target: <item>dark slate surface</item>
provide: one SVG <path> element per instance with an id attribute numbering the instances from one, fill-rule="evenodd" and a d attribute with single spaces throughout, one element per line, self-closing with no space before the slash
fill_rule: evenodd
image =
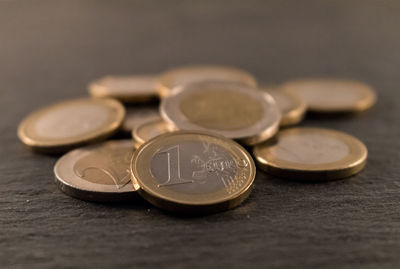
<path id="1" fill-rule="evenodd" d="M 0 0 L 0 139 L 1 143 L 0 182 L 0 268 L 116 267 L 141 268 L 196 268 L 200 267 L 267 268 L 400 268 L 400 209 L 399 123 L 400 5 L 398 1 L 213 1 L 14 1 Z M 158 72 L 167 68 L 188 63 L 214 63 L 232 65 L 247 69 L 263 81 L 277 83 L 288 79 L 307 76 L 332 76 L 364 80 L 377 88 L 379 100 L 375 108 L 357 118 L 307 119 L 302 125 L 326 127 L 348 132 L 364 141 L 369 150 L 368 165 L 362 173 L 348 180 L 319 184 L 306 184 L 280 180 L 258 172 L 254 192 L 243 206 L 221 214 L 189 219 L 169 215 L 144 203 L 125 205 L 109 205 L 83 202 L 63 195 L 54 184 L 52 169 L 57 158 L 34 154 L 24 148 L 16 138 L 16 129 L 20 120 L 32 110 L 59 100 L 86 95 L 85 87 L 90 80 L 109 73 L 120 74 Z"/>

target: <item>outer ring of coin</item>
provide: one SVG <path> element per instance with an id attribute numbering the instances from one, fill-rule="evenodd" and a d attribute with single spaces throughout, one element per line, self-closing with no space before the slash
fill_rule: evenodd
<path id="1" fill-rule="evenodd" d="M 143 143 L 144 144 L 147 140 L 142 137 L 139 132 L 140 132 L 140 128 L 142 128 L 146 126 L 153 125 L 161 122 L 165 124 L 166 126 L 166 124 L 161 117 L 156 118 L 150 119 L 148 120 L 143 122 L 135 128 L 133 129 L 132 134 L 133 139 L 135 143 L 136 148 L 140 147 Z M 149 138 L 148 140 L 150 140 Z"/>
<path id="2" fill-rule="evenodd" d="M 307 108 L 305 101 L 298 96 L 288 91 L 287 91 L 280 89 L 274 89 L 270 91 L 266 88 L 265 88 L 267 93 L 268 93 L 273 96 L 272 91 L 280 92 L 280 94 L 286 95 L 294 104 L 293 108 L 288 112 L 286 113 L 282 113 L 281 121 L 280 122 L 280 126 L 284 127 L 296 124 L 302 121 L 306 112 Z"/>
<path id="3" fill-rule="evenodd" d="M 74 160 L 81 156 L 90 152 L 90 150 L 95 150 L 101 146 L 114 145 L 117 147 L 125 147 L 129 144 L 134 151 L 134 147 L 131 140 L 121 140 L 117 141 L 111 141 L 100 144 L 92 145 L 73 150 L 62 156 L 56 163 L 54 167 L 55 181 L 58 186 L 62 191 L 70 196 L 83 200 L 98 202 L 114 202 L 134 200 L 138 198 L 137 194 L 130 183 L 117 190 L 114 186 L 110 185 L 110 187 L 105 189 L 103 185 L 87 181 L 84 180 L 73 173 L 73 165 L 75 164 Z"/>
<path id="4" fill-rule="evenodd" d="M 357 89 L 365 94 L 365 98 L 362 99 L 353 105 L 334 108 L 326 107 L 322 105 L 316 105 L 308 104 L 306 99 L 307 107 L 308 111 L 318 113 L 328 114 L 331 113 L 339 114 L 344 113 L 355 113 L 364 111 L 370 108 L 375 104 L 376 100 L 376 95 L 373 89 L 368 85 L 362 82 L 353 80 L 347 80 L 339 79 L 335 80 L 327 79 L 300 79 L 287 82 L 282 85 L 282 89 L 297 95 L 300 95 L 296 92 L 298 86 L 304 84 L 322 83 L 331 82 L 347 84 L 353 84 L 352 86 L 357 88 Z"/>
<path id="5" fill-rule="evenodd" d="M 257 161 L 258 167 L 264 171 L 273 175 L 290 179 L 309 181 L 324 181 L 345 178 L 354 175 L 363 169 L 366 163 L 367 155 L 368 154 L 366 146 L 361 141 L 354 137 L 345 133 L 328 129 L 316 128 L 299 128 L 291 128 L 280 131 L 277 136 L 277 141 L 282 136 L 289 134 L 294 134 L 304 132 L 317 133 L 319 134 L 324 133 L 331 137 L 335 137 L 343 142 L 349 147 L 350 153 L 349 155 L 339 161 L 328 164 L 321 164 L 311 165 L 289 162 L 270 155 L 266 156 L 259 152 L 264 148 L 274 146 L 268 143 L 256 145 L 253 150 L 253 155 Z"/>
<path id="6" fill-rule="evenodd" d="M 74 99 L 67 101 L 57 103 L 35 111 L 26 117 L 20 124 L 18 128 L 18 136 L 23 143 L 34 150 L 41 152 L 54 153 L 64 152 L 73 148 L 101 141 L 115 133 L 121 125 L 125 115 L 125 110 L 122 104 L 116 100 L 110 99 L 81 98 L 79 99 Z M 115 118 L 105 126 L 99 130 L 77 137 L 55 140 L 44 140 L 38 139 L 27 134 L 27 129 L 31 126 L 41 117 L 50 111 L 65 106 L 69 106 L 75 103 L 82 103 L 84 102 L 89 102 L 100 103 L 115 111 Z"/>
<path id="7" fill-rule="evenodd" d="M 253 160 L 250 154 L 241 146 L 232 140 L 225 138 L 221 136 L 204 132 L 176 131 L 178 132 L 167 133 L 156 137 L 150 140 L 138 148 L 133 155 L 130 168 L 132 181 L 135 190 L 145 199 L 152 204 L 158 207 L 169 211 L 183 213 L 194 214 L 215 213 L 233 208 L 241 204 L 249 195 L 252 189 L 251 187 L 254 181 L 256 173 L 256 168 Z M 177 141 L 181 141 L 182 136 L 200 136 L 207 137 L 217 144 L 229 147 L 229 151 L 241 160 L 245 165 L 249 167 L 246 184 L 241 189 L 241 190 L 233 195 L 225 195 L 217 196 L 225 192 L 221 189 L 217 195 L 210 194 L 208 198 L 206 194 L 201 199 L 197 198 L 196 201 L 190 201 L 189 194 L 175 195 L 168 195 L 170 192 L 161 192 L 155 188 L 156 185 L 153 181 L 149 167 L 145 167 L 138 164 L 138 159 L 145 158 L 142 162 L 150 164 L 152 158 L 155 152 L 145 152 L 151 150 L 155 146 L 163 144 L 163 140 L 171 138 Z M 147 179 L 141 179 L 140 174 L 147 174 Z"/>
<path id="8" fill-rule="evenodd" d="M 181 113 L 179 104 L 182 98 L 183 98 L 192 91 L 192 89 L 202 84 L 217 83 L 221 83 L 229 85 L 239 92 L 247 94 L 257 100 L 264 99 L 265 101 L 264 108 L 264 116 L 253 126 L 249 128 L 243 128 L 239 130 L 212 130 L 216 133 L 225 137 L 237 140 L 237 141 L 246 145 L 254 145 L 270 138 L 276 134 L 279 129 L 281 114 L 279 109 L 273 97 L 267 93 L 251 87 L 236 83 L 216 81 L 209 81 L 205 82 L 202 82 L 190 84 L 189 85 L 175 88 L 170 95 L 162 100 L 160 106 L 160 113 L 162 117 L 166 122 L 171 130 L 196 130 L 206 132 L 212 131 L 211 130 L 193 123 L 191 122 Z"/>
<path id="9" fill-rule="evenodd" d="M 175 87 L 184 85 L 175 85 L 174 78 L 184 76 L 189 73 L 196 73 L 205 71 L 210 72 L 208 71 L 231 73 L 233 77 L 238 78 L 232 81 L 253 87 L 257 87 L 257 82 L 253 75 L 243 70 L 231 67 L 223 66 L 212 66 L 214 65 L 206 66 L 208 65 L 203 66 L 199 65 L 200 66 L 192 65 L 194 66 L 189 66 L 172 69 L 165 72 L 160 75 L 158 84 L 157 88 L 158 90 L 159 96 L 163 98 L 168 96 Z"/>
<path id="10" fill-rule="evenodd" d="M 104 80 L 111 79 L 117 79 L 121 76 L 106 76 L 96 80 L 92 82 L 88 85 L 88 89 L 91 96 L 98 98 L 112 98 L 120 100 L 121 102 L 128 103 L 136 102 L 140 103 L 143 102 L 147 102 L 158 98 L 157 83 L 155 83 L 155 88 L 146 92 L 140 92 L 129 94 L 120 94 L 109 90 L 108 87 L 102 84 Z M 136 75 L 134 76 L 150 79 L 154 79 L 155 75 Z M 128 76 L 122 76 L 125 77 L 130 77 Z"/>

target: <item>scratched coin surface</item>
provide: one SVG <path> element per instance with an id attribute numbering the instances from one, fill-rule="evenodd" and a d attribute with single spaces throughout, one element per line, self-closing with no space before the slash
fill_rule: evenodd
<path id="1" fill-rule="evenodd" d="M 169 95 L 172 89 L 178 86 L 182 86 L 193 83 L 197 82 L 206 81 L 228 81 L 235 82 L 254 87 L 257 85 L 256 79 L 252 75 L 246 71 L 239 69 L 231 67 L 225 66 L 203 66 L 189 66 L 172 69 L 160 75 L 158 83 L 158 91 L 161 97 L 165 97 Z"/>
<path id="2" fill-rule="evenodd" d="M 55 104 L 36 111 L 31 114 L 24 119 L 19 126 L 18 131 L 18 135 L 21 141 L 34 149 L 47 152 L 62 152 L 74 147 L 80 146 L 85 144 L 102 140 L 110 136 L 118 129 L 121 124 L 125 114 L 125 110 L 121 103 L 112 99 L 81 98 L 67 101 Z"/>
<path id="3" fill-rule="evenodd" d="M 305 101 L 298 96 L 290 92 L 282 90 L 278 87 L 262 87 L 261 89 L 269 93 L 273 97 L 277 104 L 280 109 L 282 115 L 280 123 L 280 126 L 287 126 L 296 124 L 300 122 L 303 118 L 307 107 Z"/>
<path id="4" fill-rule="evenodd" d="M 178 130 L 188 130 L 211 131 L 229 138 L 235 139 L 245 144 L 251 145 L 265 140 L 273 136 L 278 131 L 281 115 L 280 110 L 272 97 L 266 93 L 244 85 L 230 82 L 209 82 L 192 83 L 184 87 L 175 89 L 171 95 L 162 100 L 160 108 L 161 115 L 169 126 L 173 126 Z"/>
<path id="5" fill-rule="evenodd" d="M 248 152 L 236 142 L 223 137 L 205 133 L 179 131 L 162 135 L 152 139 L 144 144 L 135 152 L 131 162 L 131 172 L 133 185 L 143 197 L 153 204 L 166 210 L 193 213 L 207 213 L 225 210 L 237 206 L 249 195 L 256 171 L 254 163 Z"/>
<path id="6" fill-rule="evenodd" d="M 136 194 L 131 183 L 129 166 L 134 148 L 132 141 L 128 140 L 117 140 L 89 146 L 88 146 L 71 151 L 60 158 L 55 165 L 54 170 L 56 181 L 62 191 L 71 196 L 86 200 L 107 202 L 135 198 Z"/>
<path id="7" fill-rule="evenodd" d="M 90 83 L 88 87 L 91 96 L 96 97 L 108 97 L 117 99 L 124 102 L 135 102 L 146 101 L 150 99 L 154 98 L 158 96 L 157 90 L 157 86 L 158 76 L 154 75 L 130 75 L 128 76 L 106 76 L 96 80 Z"/>
<path id="8" fill-rule="evenodd" d="M 278 133 L 276 143 L 268 143 L 260 144 L 254 147 L 253 155 L 262 169 L 272 174 L 292 179 L 311 180 L 323 181 L 347 177 L 358 173 L 365 165 L 367 157 L 367 149 L 365 145 L 356 138 L 347 134 L 333 130 L 316 128 L 292 128 L 283 130 Z"/>
<path id="9" fill-rule="evenodd" d="M 306 79 L 302 80 L 297 80 L 285 83 L 282 87 L 285 90 L 297 95 L 306 102 L 309 111 L 324 113 L 346 113 L 357 112 L 365 110 L 373 106 L 376 100 L 376 95 L 373 89 L 368 85 L 362 82 L 350 80 L 316 79 Z"/>
<path id="10" fill-rule="evenodd" d="M 121 129 L 123 132 L 130 133 L 144 122 L 146 122 L 150 120 L 158 119 L 160 116 L 159 109 L 159 105 L 157 104 L 143 104 L 141 105 L 137 104 L 133 104 L 135 105 L 127 106 L 126 109 L 126 114 L 121 126 Z"/>
<path id="11" fill-rule="evenodd" d="M 160 117 L 157 118 L 148 120 L 148 121 L 143 122 L 132 131 L 132 136 L 134 140 L 136 148 L 137 147 L 138 147 L 144 143 L 152 138 L 165 133 L 169 131 L 169 129 L 165 121 Z"/>

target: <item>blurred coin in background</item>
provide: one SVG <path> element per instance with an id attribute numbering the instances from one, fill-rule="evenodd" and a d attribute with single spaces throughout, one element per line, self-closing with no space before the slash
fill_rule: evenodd
<path id="1" fill-rule="evenodd" d="M 136 148 L 137 147 L 138 147 L 152 138 L 165 133 L 169 131 L 169 130 L 165 121 L 160 117 L 157 118 L 148 120 L 143 122 L 135 128 L 132 132 L 132 136 L 134 140 Z"/>
<path id="2" fill-rule="evenodd" d="M 124 119 L 122 124 L 121 129 L 123 132 L 130 133 L 136 128 L 144 122 L 151 120 L 158 119 L 160 116 L 159 109 L 159 105 L 154 103 L 144 104 L 140 105 L 138 104 L 134 104 L 125 107 L 126 109 L 126 115 Z"/>

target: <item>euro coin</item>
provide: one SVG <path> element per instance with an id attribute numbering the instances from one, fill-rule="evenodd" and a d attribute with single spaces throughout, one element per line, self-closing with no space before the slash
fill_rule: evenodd
<path id="1" fill-rule="evenodd" d="M 307 107 L 305 101 L 298 96 L 290 92 L 282 90 L 279 88 L 262 87 L 261 89 L 266 91 L 273 97 L 277 104 L 280 109 L 282 115 L 280 123 L 280 126 L 284 127 L 296 124 L 302 121 L 304 117 Z"/>
<path id="2" fill-rule="evenodd" d="M 260 144 L 254 147 L 253 154 L 257 161 L 260 168 L 267 172 L 277 176 L 293 179 L 316 181 L 324 181 L 348 177 L 357 173 L 362 170 L 365 165 L 367 157 L 367 149 L 365 145 L 356 138 L 347 134 L 333 130 L 316 128 L 291 128 L 280 131 L 277 136 L 277 142 L 274 144 L 268 143 Z"/>
<path id="3" fill-rule="evenodd" d="M 85 200 L 103 202 L 109 202 L 136 199 L 137 195 L 131 183 L 129 166 L 134 149 L 132 141 L 128 140 L 117 140 L 89 146 L 88 146 L 71 151 L 60 158 L 55 165 L 54 170 L 56 182 L 62 191 L 70 196 Z"/>
<path id="4" fill-rule="evenodd" d="M 109 99 L 98 99 L 85 98 L 81 99 L 76 99 L 55 104 L 34 112 L 25 118 L 18 127 L 18 136 L 23 143 L 35 150 L 51 153 L 62 152 L 72 148 L 103 140 L 115 133 L 121 124 L 125 114 L 125 110 L 121 103 L 115 100 Z"/>
<path id="5" fill-rule="evenodd" d="M 162 100 L 160 108 L 161 115 L 168 125 L 172 126 L 178 130 L 187 130 L 210 131 L 214 132 L 229 138 L 235 139 L 242 143 L 250 145 L 258 143 L 271 137 L 278 131 L 281 115 L 280 110 L 272 97 L 268 94 L 257 89 L 237 83 L 216 81 L 212 82 L 205 82 L 195 83 L 175 89 L 171 95 Z"/>
<path id="6" fill-rule="evenodd" d="M 136 104 L 131 106 L 126 107 L 126 114 L 121 126 L 121 129 L 123 132 L 130 133 L 136 128 L 144 122 L 160 118 L 159 107 L 160 106 L 151 104 L 147 105 L 140 105 Z"/>
<path id="7" fill-rule="evenodd" d="M 135 146 L 138 147 L 144 143 L 152 138 L 165 133 L 169 131 L 167 125 L 164 120 L 160 117 L 157 117 L 159 118 L 149 120 L 144 122 L 135 128 L 132 133 L 132 136 L 135 142 Z"/>
<path id="8" fill-rule="evenodd" d="M 257 85 L 256 79 L 249 73 L 243 70 L 231 67 L 223 66 L 203 66 L 189 66 L 172 69 L 160 75 L 158 83 L 158 92 L 161 97 L 165 97 L 169 95 L 173 88 L 197 82 L 206 81 L 227 81 L 240 83 L 253 87 Z"/>
<path id="9" fill-rule="evenodd" d="M 177 212 L 194 213 L 211 213 L 226 210 L 239 205 L 250 193 L 256 172 L 254 163 L 248 152 L 233 140 L 207 133 L 189 132 L 180 131 L 157 136 L 144 144 L 134 153 L 131 163 L 131 174 L 134 187 L 140 195 L 154 205 L 163 209 Z"/>
<path id="10" fill-rule="evenodd" d="M 350 113 L 363 111 L 373 106 L 376 100 L 376 95 L 373 89 L 368 85 L 359 81 L 347 80 L 319 79 L 310 79 L 306 80 L 297 80 L 285 83 L 282 88 L 297 95 L 306 102 L 309 111 L 319 113 Z"/>
<path id="11" fill-rule="evenodd" d="M 158 96 L 157 89 L 157 75 L 131 75 L 129 76 L 106 76 L 102 78 L 96 80 L 90 83 L 88 87 L 90 95 L 94 97 L 98 97 L 102 98 L 106 97 L 110 98 L 114 98 L 124 102 L 141 102 L 150 100 Z"/>

